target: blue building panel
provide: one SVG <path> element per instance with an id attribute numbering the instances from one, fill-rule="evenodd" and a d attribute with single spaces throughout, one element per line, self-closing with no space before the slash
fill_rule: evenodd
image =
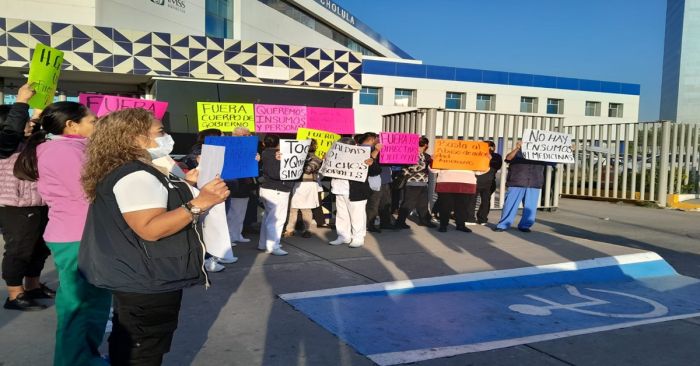
<path id="1" fill-rule="evenodd" d="M 431 79 L 436 80 L 450 80 L 468 82 L 549 88 L 554 89 L 587 91 L 634 95 L 640 95 L 640 84 L 633 84 L 572 78 L 519 73 L 463 68 L 457 68 L 431 65 L 413 64 L 398 62 L 371 60 L 363 60 L 363 73 L 368 74 Z"/>

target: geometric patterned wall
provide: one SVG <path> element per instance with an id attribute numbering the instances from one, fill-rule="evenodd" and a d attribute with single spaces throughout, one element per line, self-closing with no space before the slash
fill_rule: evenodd
<path id="1" fill-rule="evenodd" d="M 361 86 L 362 62 L 360 53 L 298 46 L 154 32 L 147 32 L 78 25 L 0 18 L 0 66 L 28 68 L 33 48 L 40 42 L 65 52 L 63 69 L 77 71 L 178 77 L 243 82 L 358 90 Z"/>

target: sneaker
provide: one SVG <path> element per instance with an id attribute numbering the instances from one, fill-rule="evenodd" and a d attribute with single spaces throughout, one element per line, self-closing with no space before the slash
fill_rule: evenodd
<path id="1" fill-rule="evenodd" d="M 47 307 L 46 305 L 40 304 L 27 296 L 25 292 L 17 296 L 13 301 L 7 298 L 3 308 L 10 310 L 31 311 L 37 311 L 46 309 Z"/>
<path id="2" fill-rule="evenodd" d="M 531 231 L 531 229 L 527 228 L 518 228 L 519 231 L 526 233 L 530 233 Z"/>
<path id="3" fill-rule="evenodd" d="M 306 231 L 302 233 L 301 237 L 303 238 L 307 238 L 307 239 L 312 237 L 312 236 L 311 232 L 307 231 Z"/>
<path id="4" fill-rule="evenodd" d="M 498 227 L 494 227 L 492 230 L 495 232 L 504 232 L 505 230 L 505 229 Z"/>
<path id="5" fill-rule="evenodd" d="M 487 222 L 482 222 L 478 223 L 478 225 L 485 226 L 487 225 Z"/>
<path id="6" fill-rule="evenodd" d="M 466 226 L 475 226 L 478 224 L 474 222 L 466 222 L 466 224 L 465 222 Z"/>
<path id="7" fill-rule="evenodd" d="M 353 240 L 349 245 L 350 248 L 358 248 L 363 246 L 364 244 L 364 242 L 362 241 L 355 241 Z"/>
<path id="8" fill-rule="evenodd" d="M 234 256 L 232 259 L 228 259 L 216 257 L 211 257 L 217 262 L 221 264 L 232 264 L 237 262 L 239 258 Z"/>
<path id="9" fill-rule="evenodd" d="M 352 242 L 349 240 L 345 240 L 347 239 L 341 238 L 340 237 L 335 240 L 328 243 L 331 245 L 335 245 L 333 246 L 345 244 L 349 244 Z"/>
<path id="10" fill-rule="evenodd" d="M 471 233 L 472 231 L 472 230 L 466 227 L 457 227 L 456 230 L 459 231 L 467 233 Z"/>
<path id="11" fill-rule="evenodd" d="M 34 289 L 25 291 L 25 296 L 31 299 L 52 299 L 56 297 L 56 292 L 45 285 L 45 284 L 41 283 L 39 288 Z"/>
<path id="12" fill-rule="evenodd" d="M 288 252 L 285 251 L 280 248 L 277 248 L 271 251 L 267 251 L 267 253 L 276 256 L 284 256 L 288 255 Z"/>
<path id="13" fill-rule="evenodd" d="M 250 239 L 242 237 L 237 238 L 239 239 L 233 240 L 233 242 L 243 243 L 247 243 L 251 241 Z"/>
<path id="14" fill-rule="evenodd" d="M 211 257 L 207 259 L 206 258 L 204 265 L 206 271 L 214 273 L 223 271 L 225 268 L 223 265 L 219 264 L 215 258 L 216 257 Z"/>

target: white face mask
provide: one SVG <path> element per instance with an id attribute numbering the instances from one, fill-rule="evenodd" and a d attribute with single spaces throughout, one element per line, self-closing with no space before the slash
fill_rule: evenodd
<path id="1" fill-rule="evenodd" d="M 155 141 L 158 145 L 158 147 L 151 148 L 147 149 L 153 159 L 157 159 L 168 155 L 172 152 L 174 145 L 174 141 L 170 135 L 164 133 L 164 135 L 155 139 Z"/>

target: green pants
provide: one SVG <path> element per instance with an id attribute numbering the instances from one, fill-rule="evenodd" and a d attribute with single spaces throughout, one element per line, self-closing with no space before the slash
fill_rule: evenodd
<path id="1" fill-rule="evenodd" d="M 102 342 L 109 315 L 111 303 L 111 292 L 94 286 L 88 283 L 78 270 L 78 260 L 79 242 L 47 243 L 54 259 L 59 278 L 59 285 L 55 301 L 57 320 L 56 340 L 54 356 L 54 366 L 106 365 L 105 361 L 101 359 L 98 349 Z"/>

